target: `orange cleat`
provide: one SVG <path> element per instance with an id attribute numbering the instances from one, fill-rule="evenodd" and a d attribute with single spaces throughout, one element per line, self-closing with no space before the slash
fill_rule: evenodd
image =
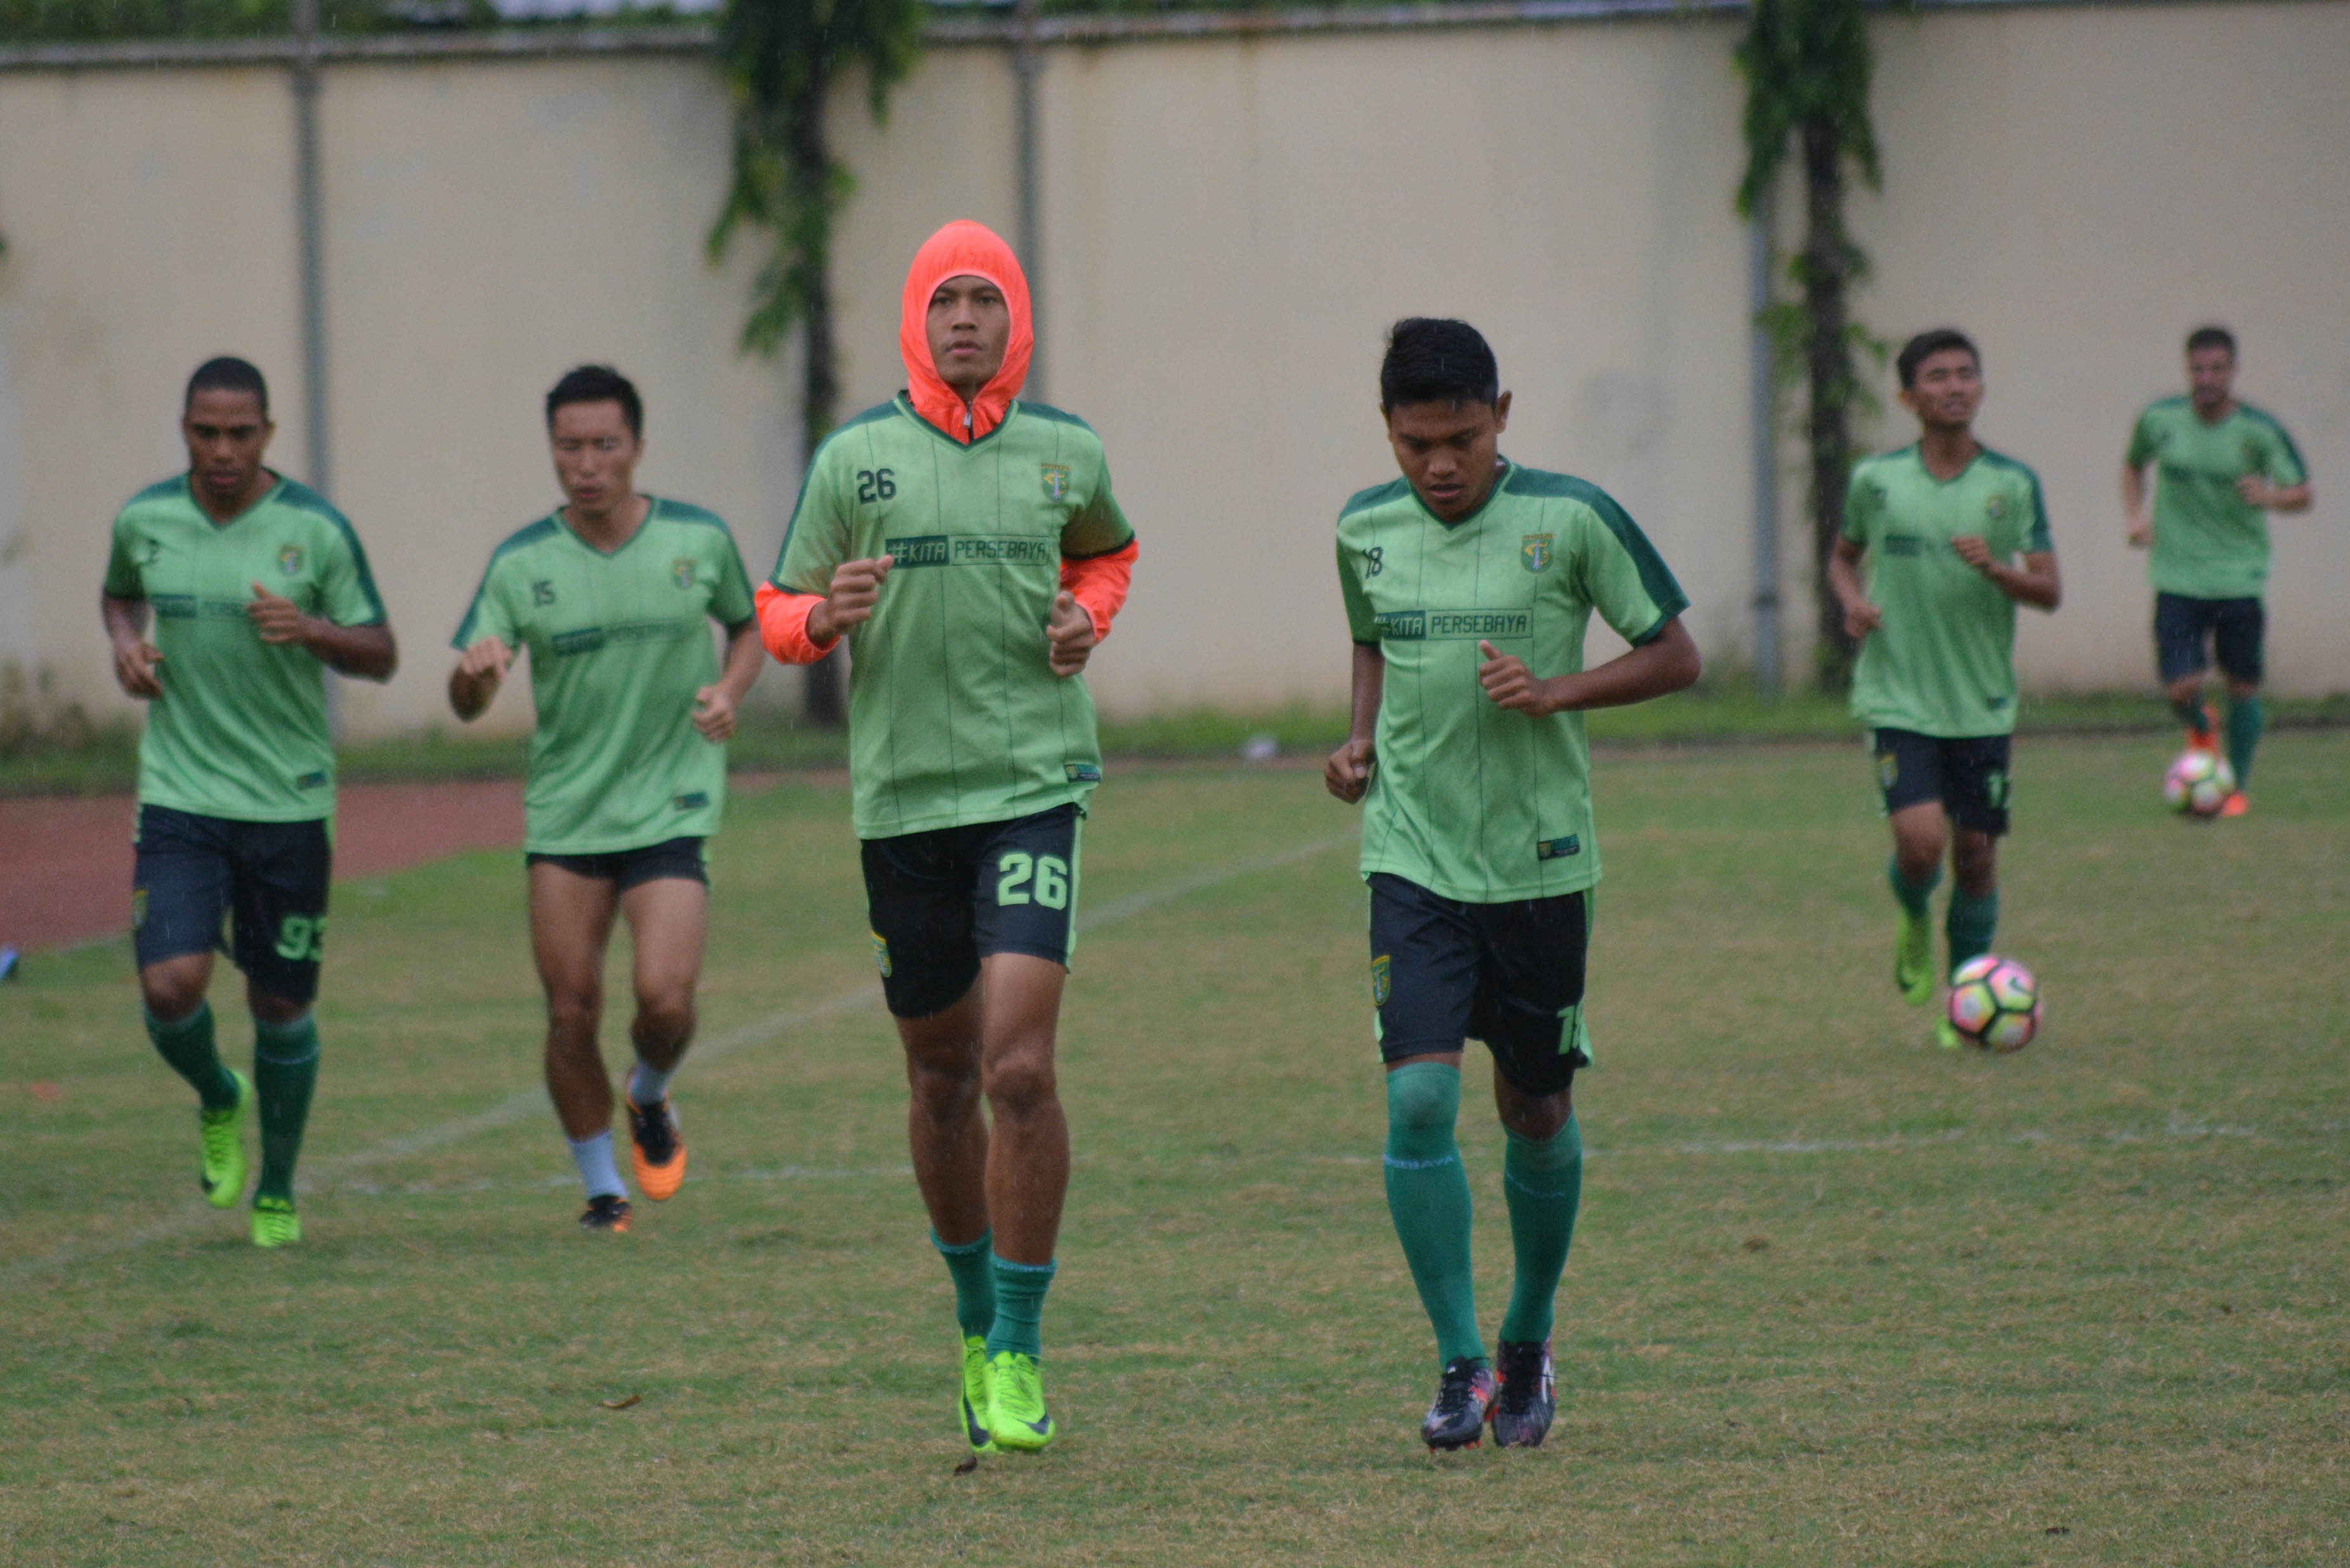
<path id="1" fill-rule="evenodd" d="M 681 1186 L 687 1169 L 686 1147 L 673 1110 L 666 1096 L 652 1107 L 639 1107 L 632 1101 L 625 1102 L 631 1132 L 632 1166 L 639 1189 L 648 1199 L 660 1202 L 672 1197 Z"/>
<path id="2" fill-rule="evenodd" d="M 2217 714 L 2209 702 L 2198 704 L 2199 722 L 2185 733 L 2183 749 L 2217 754 L 2219 748 Z"/>
<path id="3" fill-rule="evenodd" d="M 2222 818 L 2237 818 L 2248 815 L 2249 804 L 2247 796 L 2241 789 L 2230 794 L 2224 801 L 2218 814 Z"/>

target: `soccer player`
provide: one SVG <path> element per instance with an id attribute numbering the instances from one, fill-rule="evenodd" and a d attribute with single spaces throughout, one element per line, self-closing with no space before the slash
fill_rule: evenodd
<path id="1" fill-rule="evenodd" d="M 2062 590 L 2040 483 L 2030 469 L 1980 444 L 1970 428 L 1985 392 L 1979 351 L 1964 334 L 1943 327 L 1915 336 L 1898 354 L 1899 400 L 1921 425 L 1918 442 L 1856 463 L 1827 576 L 1860 650 L 1853 679 L 1850 711 L 1872 729 L 1871 745 L 1895 847 L 1887 876 L 1898 907 L 1894 980 L 1907 1002 L 1924 1006 L 1934 995 L 1929 902 L 1948 846 L 1955 886 L 1946 912 L 1947 972 L 1991 949 L 1997 925 L 1996 846 L 2009 829 L 2010 762 L 2017 690 L 2012 657 L 2016 603 L 2054 611 Z M 1937 1022 L 1938 1043 L 1955 1048 L 1960 1039 L 1946 1019 Z"/>
<path id="2" fill-rule="evenodd" d="M 2206 325 L 2185 341 L 2189 395 L 2154 401 L 2138 418 L 2125 455 L 2122 491 L 2131 546 L 2150 549 L 2149 576 L 2156 591 L 2154 630 L 2158 672 L 2173 711 L 2188 727 L 2188 746 L 2216 752 L 2215 716 L 2202 699 L 2210 646 L 2230 693 L 2225 746 L 2238 785 L 2220 809 L 2222 817 L 2243 816 L 2249 808 L 2245 788 L 2264 721 L 2261 698 L 2265 618 L 2262 595 L 2271 562 L 2265 512 L 2303 512 L 2313 500 L 2306 470 L 2290 436 L 2273 418 L 2234 399 L 2236 340 L 2225 327 Z M 2159 472 L 2149 506 L 2146 471 L 2150 463 Z"/>
<path id="3" fill-rule="evenodd" d="M 854 829 L 860 839 L 875 957 L 906 1055 L 914 1173 L 953 1284 L 962 1349 L 959 1418 L 972 1452 L 1041 1450 L 1057 1433 L 1042 1395 L 1040 1324 L 1068 1174 L 1068 1136 L 1053 1067 L 1058 1008 L 1074 941 L 1082 818 L 1101 772 L 1094 709 L 1080 673 L 1123 602 L 1138 545 L 1112 493 L 1100 440 L 1082 421 L 1016 398 L 1034 348 L 1026 283 L 1013 252 L 981 224 L 958 221 L 938 231 L 917 252 L 903 288 L 899 345 L 909 388 L 836 430 L 815 452 L 771 582 L 757 590 L 765 646 L 785 662 L 809 663 L 846 635 L 852 651 L 849 706 Z"/>
<path id="4" fill-rule="evenodd" d="M 1343 803 L 1366 799 L 1359 868 L 1370 889 L 1370 984 L 1388 1106 L 1384 1179 L 1390 1213 L 1435 1336 L 1441 1380 L 1419 1433 L 1432 1450 L 1477 1447 L 1489 1416 L 1502 1446 L 1538 1446 L 1553 1420 L 1552 1308 L 1579 1207 L 1583 1148 L 1570 1096 L 1575 1072 L 1591 1061 L 1583 1006 L 1591 896 L 1601 870 L 1590 803 L 1583 711 L 1645 701 L 1688 686 L 1700 675 L 1700 655 L 1679 618 L 1689 601 L 1641 531 L 1611 496 L 1585 480 L 1519 466 L 1497 454 L 1512 404 L 1485 339 L 1465 322 L 1412 317 L 1394 325 L 1380 374 L 1381 410 L 1402 479 L 1357 493 L 1338 516 L 1336 564 L 1353 642 L 1351 736 L 1326 764 L 1326 787 Z M 1507 1139 L 1503 1179 L 1515 1255 L 1515 1284 L 1500 1331 L 1498 1386 L 1478 1329 L 1471 1272 L 1471 1195 L 1455 1138 L 1464 1041 L 1473 1036 L 1491 1049 L 1496 1106 Z M 1593 610 L 1634 646 L 1596 669 L 1585 670 L 1585 634 Z"/>
<path id="5" fill-rule="evenodd" d="M 631 1210 L 611 1152 L 612 1089 L 598 1042 L 604 957 L 617 913 L 629 924 L 634 952 L 634 1062 L 624 1090 L 638 1190 L 658 1201 L 673 1196 L 686 1174 L 686 1149 L 668 1089 L 692 1035 L 706 923 L 705 839 L 719 828 L 725 795 L 725 749 L 739 702 L 763 664 L 746 571 L 725 524 L 708 510 L 636 492 L 632 476 L 645 452 L 641 398 L 631 382 L 609 367 L 589 365 L 566 373 L 545 400 L 550 448 L 565 505 L 509 536 L 495 551 L 452 643 L 463 654 L 448 682 L 452 709 L 468 722 L 489 707 L 517 651 L 527 647 L 536 713 L 525 796 L 525 854 L 533 948 L 547 1005 L 546 1082 L 586 1192 L 580 1225 L 590 1231 L 627 1232 Z M 723 671 L 713 649 L 708 622 L 723 626 L 728 640 Z"/>
<path id="6" fill-rule="evenodd" d="M 395 670 L 398 650 L 362 548 L 348 522 L 320 495 L 264 466 L 274 429 L 263 375 L 244 359 L 219 357 L 199 367 L 187 384 L 182 424 L 190 470 L 138 493 L 117 515 L 100 603 L 120 686 L 151 706 L 140 751 L 132 925 L 147 1031 L 157 1051 L 198 1093 L 202 1189 L 213 1208 L 232 1208 L 242 1197 L 246 1171 L 241 1126 L 257 1100 L 264 1159 L 250 1217 L 253 1243 L 269 1249 L 301 1240 L 292 1185 L 321 1049 L 313 1012 L 328 918 L 335 763 L 326 715 L 323 670 L 384 681 Z M 255 1039 L 251 1079 L 220 1062 L 208 992 L 214 949 L 224 945 L 244 977 Z"/>

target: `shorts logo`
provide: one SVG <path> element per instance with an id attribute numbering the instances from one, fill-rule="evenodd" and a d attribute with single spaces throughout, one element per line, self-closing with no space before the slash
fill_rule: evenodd
<path id="1" fill-rule="evenodd" d="M 702 809 L 710 804 L 707 793 L 697 791 L 677 794 L 672 800 L 672 809 L 682 812 Z"/>
<path id="2" fill-rule="evenodd" d="M 1578 855 L 1580 851 L 1579 836 L 1571 836 L 1538 842 L 1536 847 L 1538 861 L 1569 857 Z"/>
<path id="3" fill-rule="evenodd" d="M 695 584 L 695 563 L 690 558 L 680 558 L 673 561 L 671 570 L 672 579 L 680 589 L 691 589 Z"/>
<path id="4" fill-rule="evenodd" d="M 1984 802 L 1993 810 L 2005 810 L 2009 805 L 2010 781 L 2005 772 L 1991 772 L 1985 774 L 1982 786 Z"/>
<path id="5" fill-rule="evenodd" d="M 1065 763 L 1065 773 L 1067 782 L 1098 784 L 1101 779 L 1101 769 L 1097 763 L 1071 762 Z"/>
<path id="6" fill-rule="evenodd" d="M 282 547 L 278 554 L 278 562 L 282 574 L 289 577 L 298 576 L 304 564 L 304 552 L 299 545 L 288 545 Z"/>
<path id="7" fill-rule="evenodd" d="M 892 976 L 893 971 L 887 940 L 879 934 L 869 932 L 879 975 L 886 980 Z"/>
<path id="8" fill-rule="evenodd" d="M 1899 774 L 1898 757 L 1894 753 L 1887 751 L 1877 757 L 1877 772 L 1880 790 L 1889 792 L 1897 784 Z"/>
<path id="9" fill-rule="evenodd" d="M 1995 494 L 1987 498 L 1984 507 L 1986 514 L 1991 521 L 1996 522 L 2002 520 L 2006 514 L 2008 508 L 2007 497 Z"/>
<path id="10" fill-rule="evenodd" d="M 142 929 L 147 916 L 148 905 L 148 893 L 146 888 L 134 888 L 132 901 L 132 923 L 134 930 Z"/>
<path id="11" fill-rule="evenodd" d="M 1554 557 L 1555 535 L 1550 534 L 1533 534 L 1523 536 L 1521 557 L 1523 567 L 1530 574 L 1539 574 L 1547 568 Z"/>
<path id="12" fill-rule="evenodd" d="M 1383 954 L 1373 959 L 1370 968 L 1370 985 L 1372 1000 L 1375 1007 L 1383 1007 L 1391 995 L 1392 984 L 1391 956 Z"/>
<path id="13" fill-rule="evenodd" d="M 1071 469 L 1066 465 L 1045 463 L 1040 465 L 1044 493 L 1050 501 L 1059 502 L 1067 498 Z"/>

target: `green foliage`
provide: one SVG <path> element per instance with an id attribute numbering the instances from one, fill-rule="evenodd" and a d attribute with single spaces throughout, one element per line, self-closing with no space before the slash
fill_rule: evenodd
<path id="1" fill-rule="evenodd" d="M 1748 31 L 1734 52 L 1737 64 L 1750 88 L 1743 122 L 1749 161 L 1737 195 L 1739 212 L 1750 217 L 1785 159 L 1792 140 L 1806 129 L 1820 125 L 1831 130 L 1838 151 L 1855 162 L 1873 189 L 1882 182 L 1879 154 L 1867 109 L 1874 59 L 1866 32 L 1866 12 L 1862 0 L 1756 0 L 1750 9 Z"/>
<path id="2" fill-rule="evenodd" d="M 18 45 L 135 40 L 227 39 L 286 35 L 291 29 L 291 0 L 0 0 L 0 42 Z M 329 32 L 370 32 L 412 26 L 423 20 L 440 27 L 494 26 L 499 18 L 488 0 L 463 0 L 452 6 L 444 0 L 320 0 L 319 27 Z"/>
<path id="3" fill-rule="evenodd" d="M 909 74 L 917 57 L 925 9 L 920 0 L 731 0 L 721 19 L 718 46 L 721 66 L 734 99 L 733 179 L 707 242 L 714 264 L 744 225 L 768 231 L 775 247 L 752 285 L 754 306 L 741 335 L 746 351 L 775 354 L 795 326 L 828 310 L 828 266 L 834 219 L 855 188 L 851 174 L 828 152 L 822 119 L 832 86 L 846 70 L 864 69 L 871 114 L 882 119 L 889 90 Z"/>

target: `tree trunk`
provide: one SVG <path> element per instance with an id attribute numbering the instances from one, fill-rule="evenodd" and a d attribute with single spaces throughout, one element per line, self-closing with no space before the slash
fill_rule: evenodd
<path id="1" fill-rule="evenodd" d="M 1802 270 L 1809 329 L 1807 354 L 1809 387 L 1807 434 L 1811 453 L 1815 601 L 1818 618 L 1819 681 L 1824 691 L 1837 692 L 1847 685 L 1856 646 L 1846 632 L 1841 607 L 1827 579 L 1827 564 L 1840 536 L 1851 462 L 1849 411 L 1855 384 L 1847 335 L 1847 294 L 1853 258 L 1844 225 L 1844 182 L 1837 128 L 1830 121 L 1811 119 L 1800 128 L 1807 194 L 1807 228 Z"/>
<path id="2" fill-rule="evenodd" d="M 829 286 L 829 224 L 816 223 L 802 236 L 805 298 L 803 425 L 804 452 L 808 462 L 836 423 L 838 391 L 835 321 Z M 827 63 L 821 49 L 811 51 L 811 79 L 793 108 L 790 149 L 794 180 L 818 203 L 829 205 L 832 169 L 824 120 L 829 86 Z M 805 670 L 804 711 L 810 724 L 837 728 L 845 722 L 842 649 L 839 644 Z"/>

